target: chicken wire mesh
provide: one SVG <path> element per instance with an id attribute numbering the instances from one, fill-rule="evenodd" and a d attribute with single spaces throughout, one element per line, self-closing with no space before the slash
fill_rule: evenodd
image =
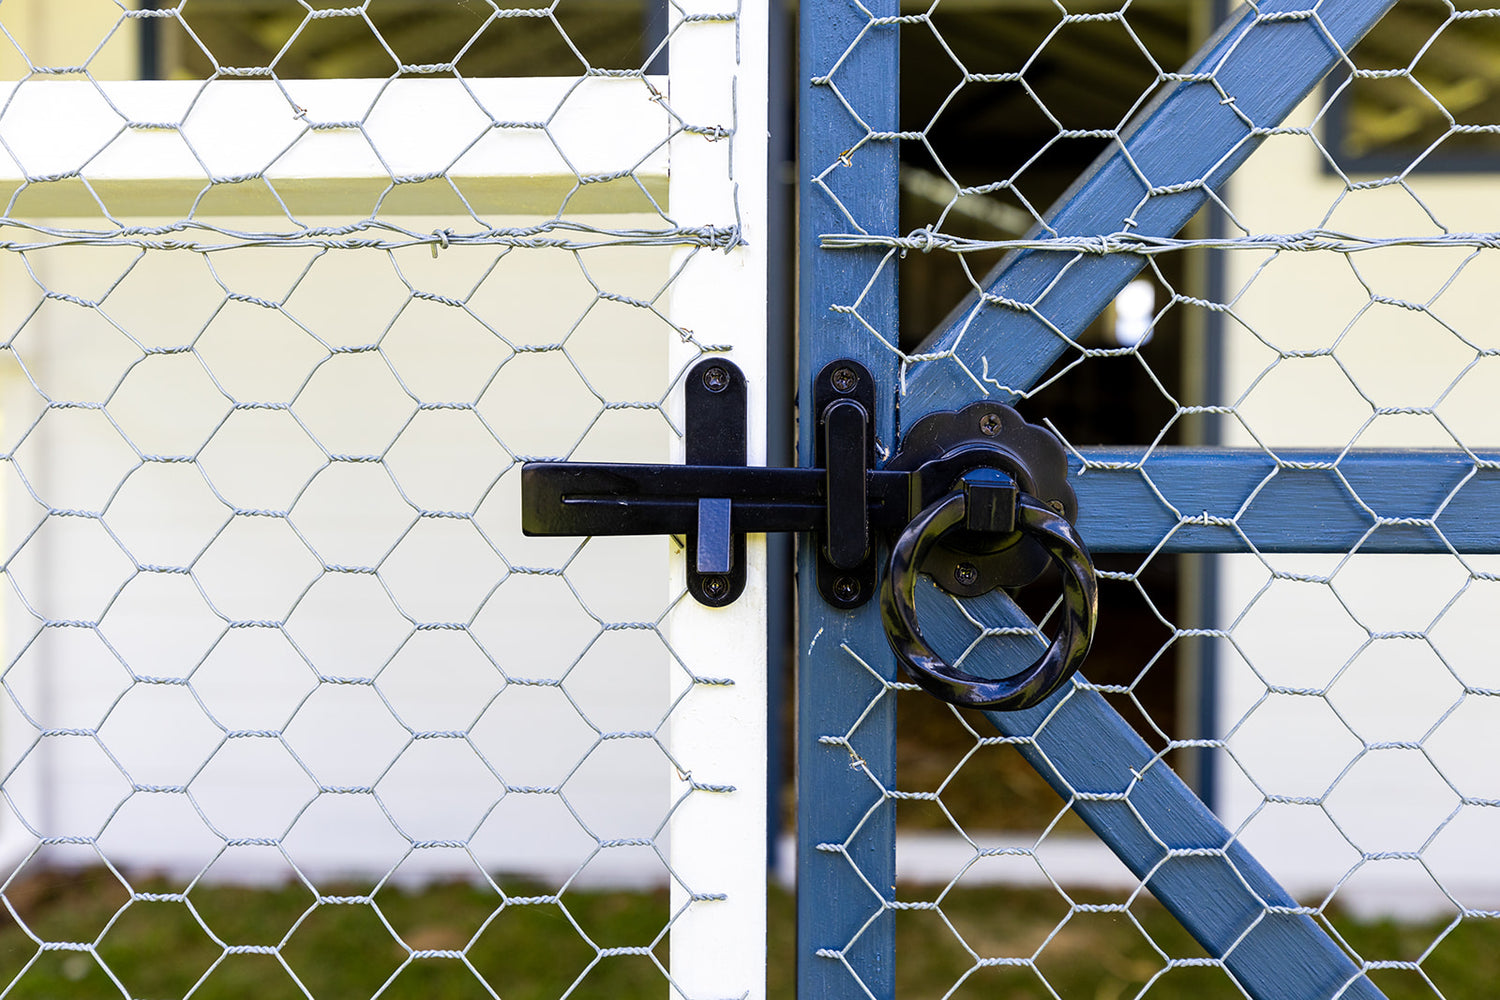
<path id="1" fill-rule="evenodd" d="M 585 995 L 616 989 L 678 990 L 667 942 L 685 917 L 724 898 L 674 863 L 668 826 L 691 799 L 729 791 L 671 744 L 670 725 L 706 689 L 730 684 L 723 667 L 680 652 L 669 633 L 685 599 L 661 539 L 529 539 L 519 536 L 519 463 L 530 458 L 667 461 L 683 430 L 671 404 L 682 373 L 705 352 L 726 350 L 722 329 L 688 328 L 672 305 L 709 256 L 741 242 L 730 167 L 738 12 L 731 6 L 451 3 L 61 3 L 6 1 L 0 9 L 3 248 L 4 703 L 0 894 L 11 922 L 0 968 L 4 995 L 319 995 Z M 718 171 L 686 216 L 668 201 L 668 147 L 688 140 Z M 720 75 L 702 74 L 674 103 L 664 73 L 668 46 L 720 52 Z M 446 912 L 415 916 L 405 891 L 455 879 L 476 887 Z M 291 918 L 257 922 L 248 896 L 224 897 L 223 883 L 273 887 Z M 597 904 L 589 889 L 650 888 L 639 903 Z M 646 921 L 622 925 L 609 914 L 634 906 Z M 89 886 L 72 919 L 67 884 Z"/>
<path id="2" fill-rule="evenodd" d="M 897 785 L 864 768 L 874 805 L 821 847 L 853 867 L 869 895 L 854 933 L 817 951 L 846 970 L 853 996 L 873 983 L 868 945 L 885 919 L 896 922 L 896 962 L 920 966 L 933 996 L 1248 996 L 1226 954 L 1208 955 L 1154 907 L 1143 878 L 1116 861 L 1077 817 L 1092 801 L 1130 801 L 1152 767 L 1176 767 L 1222 817 L 1232 839 L 1197 850 L 1221 859 L 1246 846 L 1296 898 L 1293 911 L 1261 898 L 1263 910 L 1311 915 L 1373 984 L 1391 996 L 1472 996 L 1487 988 L 1469 975 L 1500 917 L 1495 757 L 1497 691 L 1487 627 L 1496 599 L 1494 558 L 1454 540 L 1461 524 L 1446 512 L 1495 468 L 1495 345 L 1486 299 L 1497 257 L 1494 182 L 1499 11 L 1480 5 L 1400 0 L 1361 42 L 1330 27 L 1352 4 L 1263 4 L 1241 12 L 1252 31 L 1316 34 L 1333 51 L 1331 75 L 1283 121 L 1240 110 L 1295 57 L 1226 83 L 1213 62 L 1181 70 L 1212 29 L 1209 5 L 1063 3 L 867 8 L 846 49 L 812 74 L 811 87 L 831 90 L 859 141 L 833 160 L 806 165 L 813 196 L 834 206 L 843 228 L 820 235 L 824 250 L 884 249 L 861 298 L 833 303 L 901 362 L 903 412 L 953 398 L 1019 397 L 1019 409 L 1063 438 L 1082 476 L 1126 472 L 1148 487 L 1171 523 L 1141 555 L 1101 555 L 1100 632 L 1077 689 L 1100 692 L 1150 744 L 1149 760 L 1107 785 L 1073 784 L 1049 757 L 1047 715 L 1031 730 L 999 737 L 985 719 L 934 705 L 910 684 L 878 680 L 882 649 L 845 646 L 845 671 L 874 692 L 850 729 L 821 737 L 858 757 L 886 700 L 900 703 Z M 1218 126 L 1207 116 L 1177 138 L 1180 156 L 1153 151 L 1120 169 L 1138 179 L 1123 209 L 1096 207 L 1083 235 L 1049 228 L 1047 209 L 1100 153 L 1126 148 L 1130 124 L 1168 90 L 1203 87 L 1259 149 L 1214 193 L 1231 150 L 1196 161 L 1187 151 Z M 1362 525 L 1344 552 L 1314 555 L 1264 550 L 1251 537 L 1255 496 L 1296 471 L 1327 472 Z M 1163 464 L 1176 445 L 1226 445 L 1257 452 L 1264 464 L 1226 512 L 1174 507 Z M 1352 470 L 1375 449 L 1449 454 L 1457 471 L 1436 490 L 1403 505 Z M 978 341 L 986 312 L 1019 313 L 1055 338 L 1060 358 L 1035 384 L 1005 381 L 1007 340 Z M 901 236 L 887 236 L 841 177 L 863 154 L 900 141 Z M 1098 320 L 1069 326 L 1070 268 L 1126 254 L 1144 269 Z M 1003 616 L 966 603 L 948 617 L 969 619 L 969 642 L 946 651 L 959 664 L 979 664 L 1037 640 Z M 899 31 L 903 87 L 899 126 L 886 127 L 861 75 L 861 58 Z M 987 271 L 1025 249 L 1059 251 L 1068 261 L 1018 299 L 996 292 Z M 886 809 L 897 812 L 897 887 L 860 871 L 862 845 Z M 1209 203 L 1181 234 L 1144 228 L 1158 205 L 1200 191 Z M 1224 528 L 1240 555 L 1174 555 L 1172 541 L 1199 526 Z M 901 323 L 884 319 L 875 286 L 894 269 L 901 275 Z M 1385 553 L 1391 533 L 1417 528 L 1432 537 L 1427 555 Z M 1304 972 L 1290 953 L 1267 961 L 1289 990 L 1305 988 Z M 1056 588 L 1020 600 L 1045 629 Z M 1143 816 L 1146 834 L 1167 854 L 1179 835 Z M 997 914 L 983 888 L 998 883 L 1020 889 Z M 960 331 L 929 346 L 921 337 L 936 328 Z"/>

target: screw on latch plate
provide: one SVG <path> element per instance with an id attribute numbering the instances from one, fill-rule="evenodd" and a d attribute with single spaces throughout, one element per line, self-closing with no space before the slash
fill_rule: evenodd
<path id="1" fill-rule="evenodd" d="M 830 375 L 829 380 L 834 389 L 841 393 L 851 393 L 859 386 L 861 380 L 859 374 L 847 364 L 836 362 Z"/>
<path id="2" fill-rule="evenodd" d="M 836 577 L 833 586 L 833 593 L 842 602 L 853 602 L 859 600 L 862 594 L 862 589 L 858 580 L 852 577 Z"/>
<path id="3" fill-rule="evenodd" d="M 730 385 L 731 377 L 727 369 L 721 365 L 712 365 L 703 372 L 701 381 L 704 387 L 715 394 L 723 391 Z"/>

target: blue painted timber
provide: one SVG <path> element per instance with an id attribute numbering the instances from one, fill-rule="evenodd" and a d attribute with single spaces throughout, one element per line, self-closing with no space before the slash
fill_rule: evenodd
<path id="1" fill-rule="evenodd" d="M 1324 1000 L 1336 996 L 1369 1000 L 1381 993 L 1229 834 L 1208 810 L 1094 691 L 1065 691 L 1031 712 L 990 715 L 1006 735 L 1037 735 L 1022 748 L 1035 766 L 1198 940 L 1259 1000 Z M 1391 4 L 1391 0 L 1325 0 L 1312 18 L 1302 0 L 1269 0 L 1234 16 L 1187 68 L 1214 78 L 1169 84 L 1122 138 L 1129 157 L 1117 147 L 1103 155 L 1048 215 L 1051 232 L 1065 236 L 1104 235 L 1121 231 L 1172 237 L 1258 145 L 1262 130 L 1277 126 Z M 1097 550 L 1141 551 L 1161 545 L 1182 551 L 1341 548 L 1367 534 L 1378 516 L 1431 518 L 1459 478 L 1474 469 L 1436 459 L 1416 489 L 1380 480 L 1394 470 L 1377 459 L 1340 461 L 1338 470 L 1281 468 L 1263 456 L 1155 452 L 1142 470 L 1107 471 L 1099 465 L 1135 464 L 1138 455 L 1089 453 L 1090 470 L 1076 477 L 1084 539 Z M 900 406 L 904 426 L 933 410 L 956 408 L 976 397 L 1013 395 L 1029 389 L 1144 264 L 1139 256 L 1030 251 L 1009 255 L 985 281 L 987 304 L 975 296 L 958 306 L 920 350 L 932 359 L 912 365 Z M 931 601 L 923 625 L 938 643 L 946 630 L 971 639 L 973 629 L 948 601 Z M 1429 527 L 1380 527 L 1366 539 L 1367 546 L 1422 544 L 1431 551 L 1438 537 Z M 1003 677 L 1034 651 L 1012 649 L 1012 655 L 966 668 Z M 994 595 L 988 612 L 973 609 L 993 625 L 1019 620 L 1002 596 Z M 1465 486 L 1438 522 L 1460 534 L 1456 506 L 1470 501 Z M 1471 490 L 1477 500 L 1488 487 L 1488 476 L 1477 476 Z M 1180 517 L 1206 514 L 1203 525 L 1183 525 Z M 1215 518 L 1235 519 L 1237 528 L 1216 523 Z"/>
<path id="2" fill-rule="evenodd" d="M 1078 529 L 1091 552 L 1280 552 L 1418 552 L 1500 553 L 1500 456 L 1433 451 L 1280 452 L 1281 466 L 1262 450 L 1158 448 L 1143 462 L 1143 450 L 1089 448 L 1072 458 L 1070 475 L 1079 499 Z"/>
<path id="3" fill-rule="evenodd" d="M 1337 996 L 1367 1000 L 1382 996 L 1339 947 L 1292 900 L 1096 692 L 1067 689 L 1031 712 L 990 715 L 1005 734 L 1035 737 L 1022 748 L 1034 765 L 1197 939 L 1259 1000 L 1325 1000 Z M 1331 455 L 1300 457 L 1296 471 L 1263 456 L 1159 451 L 1140 470 L 1099 467 L 1135 464 L 1138 456 L 1094 452 L 1087 472 L 1077 476 L 1083 536 L 1098 551 L 1175 551 L 1340 550 L 1363 538 L 1365 549 L 1440 549 L 1441 539 L 1430 525 L 1375 525 L 1377 518 L 1434 518 L 1455 543 L 1490 544 L 1460 535 L 1484 533 L 1463 508 L 1482 505 L 1494 477 L 1459 458 L 1431 457 L 1416 475 L 1380 456 L 1348 456 L 1330 470 Z M 1052 234 L 1092 237 L 1121 231 L 1172 237 L 1257 146 L 1265 130 L 1276 127 L 1391 5 L 1392 0 L 1325 0 L 1312 16 L 1303 0 L 1268 0 L 1233 17 L 1187 68 L 1196 79 L 1168 84 L 1121 140 L 1082 177 L 1048 217 Z M 1028 390 L 1144 264 L 1139 256 L 1028 251 L 1009 255 L 985 281 L 986 303 L 976 295 L 960 305 L 920 349 L 930 359 L 912 364 L 901 404 L 902 423 L 985 396 L 1005 398 Z M 923 628 L 940 643 L 945 632 L 972 639 L 972 627 L 949 601 L 929 601 Z M 992 625 L 1021 620 L 1003 596 L 993 594 L 977 612 Z M 965 668 L 1003 677 L 1035 651 L 1012 648 L 1010 656 Z M 1441 506 L 1465 475 L 1473 479 Z M 1183 524 L 1182 517 L 1204 516 L 1200 525 Z"/>
<path id="4" fill-rule="evenodd" d="M 890 997 L 894 991 L 894 922 L 886 906 L 894 889 L 894 804 L 884 796 L 895 780 L 895 704 L 887 685 L 896 672 L 874 601 L 851 614 L 824 604 L 815 585 L 816 565 L 804 535 L 798 555 L 799 648 L 797 752 L 798 996 L 820 1000 Z M 802 400 L 811 398 L 808 380 L 835 358 L 858 359 L 879 385 L 876 420 L 877 454 L 894 442 L 897 357 L 868 334 L 859 317 L 835 308 L 859 303 L 860 317 L 894 337 L 897 323 L 895 268 L 880 250 L 833 254 L 819 248 L 817 235 L 836 227 L 886 235 L 897 233 L 898 165 L 896 140 L 898 100 L 898 27 L 870 20 L 898 14 L 897 0 L 858 4 L 844 0 L 808 0 L 800 6 L 799 157 L 800 252 L 799 363 Z M 813 416 L 805 406 L 800 414 L 800 464 L 812 466 Z"/>
<path id="5" fill-rule="evenodd" d="M 1171 238 L 1260 143 L 1263 129 L 1274 128 L 1310 93 L 1350 47 L 1393 5 L 1394 0 L 1267 0 L 1241 9 L 1183 70 L 1213 79 L 1169 83 L 1121 137 L 1128 155 L 1117 144 L 1101 156 L 1048 214 L 1048 227 L 1058 236 L 1099 236 L 1122 232 Z M 1031 387 L 1145 263 L 1144 257 L 1128 254 L 1083 255 L 1071 252 L 1032 250 L 1009 255 L 984 280 L 987 296 L 1035 306 L 1033 312 L 969 296 L 921 346 L 921 355 L 945 355 L 916 363 L 907 374 L 908 390 L 901 403 L 903 426 L 931 410 L 954 408 L 979 396 L 1008 397 Z M 823 232 L 849 232 L 847 225 Z"/>
<path id="6" fill-rule="evenodd" d="M 1024 748 L 1031 761 L 1254 998 L 1373 1000 L 1381 996 L 1341 950 L 1308 918 L 1096 692 L 1067 690 L 1033 711 L 992 716 L 1003 733 L 1035 736 Z M 890 668 L 874 613 L 834 614 L 803 585 L 799 695 L 799 997 L 891 997 L 892 924 L 882 907 L 893 877 L 893 816 L 880 790 L 890 787 L 895 717 L 884 687 Z M 1118 146 L 1076 183 L 1049 219 L 1051 231 L 1068 237 L 1118 232 L 1173 236 L 1230 174 L 1388 8 L 1394 0 L 1266 0 L 1232 19 L 1188 67 L 1196 78 L 1167 84 Z M 873 248 L 823 252 L 817 245 L 822 233 L 895 233 L 896 31 L 845 0 L 809 0 L 801 7 L 801 369 L 805 377 L 841 354 L 864 360 L 883 387 L 893 372 L 888 356 L 849 313 L 830 313 L 830 306 L 860 302 L 860 314 L 887 337 L 894 336 L 894 271 Z M 987 299 L 962 303 L 922 349 L 936 358 L 911 365 L 900 404 L 903 423 L 982 397 L 1021 392 L 1032 386 L 1144 263 L 1140 257 L 1033 251 L 1010 255 L 986 281 Z M 1275 529 L 1270 501 L 1288 487 L 1307 491 L 1343 538 L 1366 512 L 1315 475 L 1299 480 L 1282 470 L 1240 511 L 1270 470 L 1236 458 L 1215 471 L 1229 482 L 1195 481 L 1191 455 L 1175 477 L 1165 454 L 1145 471 L 1169 499 L 1162 504 L 1140 472 L 1091 469 L 1077 480 L 1085 511 L 1133 501 L 1143 526 L 1124 530 L 1094 524 L 1099 547 L 1137 548 L 1170 534 L 1186 545 L 1246 547 L 1235 531 L 1206 521 L 1202 531 L 1180 526 L 1179 514 L 1230 510 L 1252 540 Z M 973 629 L 949 600 L 929 601 L 922 620 L 935 641 Z M 1015 609 L 993 594 L 974 610 L 996 625 Z M 876 433 L 887 446 L 895 429 L 882 394 Z M 810 464 L 811 414 L 802 413 L 802 463 Z M 1010 673 L 1016 656 L 965 668 Z M 893 1 L 867 8 L 879 19 L 897 14 Z M 824 77 L 837 64 L 834 81 L 849 104 L 846 108 Z M 856 655 L 871 666 L 863 676 L 848 667 Z M 802 580 L 812 580 L 812 562 L 803 551 Z M 854 730 L 852 746 L 826 740 Z"/>
<path id="7" fill-rule="evenodd" d="M 985 712 L 1002 734 L 1023 739 L 1016 748 L 1212 956 L 1217 956 L 1250 996 L 1266 1000 L 1381 1000 L 1382 995 L 1342 950 L 1251 855 L 1200 800 L 1095 690 L 1067 685 L 1040 706 L 1020 712 Z M 918 607 L 923 631 L 940 651 L 962 651 L 976 638 L 975 626 L 958 611 L 953 600 L 932 586 L 920 588 Z M 1005 657 L 971 656 L 964 661 L 964 669 L 984 677 L 1002 677 L 1040 652 L 1037 641 L 1017 637 Z M 1031 624 L 1003 594 L 995 593 L 969 603 L 969 610 L 993 627 Z"/>

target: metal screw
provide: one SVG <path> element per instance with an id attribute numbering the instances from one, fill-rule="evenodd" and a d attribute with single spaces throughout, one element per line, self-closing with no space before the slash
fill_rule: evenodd
<path id="1" fill-rule="evenodd" d="M 1054 499 L 1047 501 L 1049 507 L 1059 514 L 1063 514 L 1065 511 L 1065 506 L 1062 500 Z"/>
<path id="2" fill-rule="evenodd" d="M 851 576 L 838 577 L 834 582 L 833 587 L 834 594 L 840 601 L 854 601 L 860 596 L 861 588 L 859 581 Z"/>
<path id="3" fill-rule="evenodd" d="M 1002 423 L 1000 416 L 994 413 L 988 413 L 982 416 L 979 424 L 981 432 L 985 435 L 993 437 L 999 433 Z"/>
<path id="4" fill-rule="evenodd" d="M 858 385 L 860 380 L 858 374 L 850 368 L 842 367 L 835 370 L 830 377 L 831 384 L 838 392 L 845 393 L 852 392 Z"/>
<path id="5" fill-rule="evenodd" d="M 718 600 L 724 597 L 729 591 L 729 581 L 724 575 L 707 575 L 701 579 L 701 588 L 705 596 L 713 600 Z"/>
<path id="6" fill-rule="evenodd" d="M 966 587 L 971 586 L 976 583 L 979 577 L 978 569 L 973 564 L 966 562 L 961 562 L 954 567 L 954 580 L 958 585 Z"/>
<path id="7" fill-rule="evenodd" d="M 702 377 L 703 384 L 709 391 L 717 393 L 725 390 L 730 382 L 730 377 L 726 368 L 718 366 L 713 366 L 704 371 Z"/>

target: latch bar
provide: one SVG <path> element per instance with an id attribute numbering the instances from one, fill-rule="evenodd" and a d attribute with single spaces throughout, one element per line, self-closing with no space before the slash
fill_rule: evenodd
<path id="1" fill-rule="evenodd" d="M 898 530 L 910 521 L 916 496 L 906 471 L 873 471 L 874 447 L 870 426 L 875 387 L 866 370 L 855 362 L 840 362 L 823 377 L 811 403 L 819 413 L 819 468 L 746 468 L 747 387 L 741 371 L 727 359 L 709 358 L 692 367 L 685 378 L 686 465 L 531 462 L 521 469 L 522 529 L 528 535 L 686 534 L 688 591 L 701 603 L 718 607 L 737 599 L 745 584 L 745 537 L 749 532 L 815 532 L 819 555 L 819 585 L 831 602 L 849 608 L 872 597 L 878 576 L 871 530 Z"/>
<path id="2" fill-rule="evenodd" d="M 880 576 L 875 533 L 901 533 L 929 507 L 961 487 L 969 497 L 964 529 L 942 534 L 918 568 L 949 592 L 967 597 L 1028 583 L 1048 566 L 1048 553 L 1017 529 L 1015 512 L 1022 496 L 1033 497 L 1070 523 L 1076 516 L 1076 500 L 1068 483 L 1066 455 L 1055 437 L 1002 404 L 985 402 L 917 422 L 883 469 L 876 469 L 872 417 L 876 404 L 875 386 L 864 368 L 854 361 L 834 361 L 814 380 L 809 404 L 817 414 L 815 468 L 746 467 L 747 388 L 740 370 L 727 360 L 712 357 L 695 365 L 686 375 L 686 465 L 529 462 L 521 469 L 522 529 L 528 535 L 672 534 L 687 537 L 687 590 L 704 605 L 723 606 L 737 598 L 745 586 L 747 533 L 813 532 L 819 590 L 834 607 L 855 608 L 874 596 Z"/>
<path id="3" fill-rule="evenodd" d="M 823 531 L 827 516 L 826 469 L 675 465 L 537 462 L 525 465 L 521 472 L 523 533 L 530 535 L 686 534 L 697 531 L 700 499 L 705 495 L 731 498 L 731 530 L 736 533 Z M 886 531 L 904 527 L 918 508 L 913 508 L 912 472 L 862 469 L 867 500 L 865 508 L 871 529 Z"/>
<path id="4" fill-rule="evenodd" d="M 689 369 L 684 388 L 685 431 L 684 449 L 687 466 L 745 468 L 748 456 L 748 384 L 739 368 L 726 360 L 709 358 Z M 686 586 L 698 602 L 711 606 L 724 606 L 739 598 L 747 582 L 746 535 L 731 531 L 732 491 L 702 486 L 695 492 L 697 515 L 691 528 L 686 530 Z"/>

